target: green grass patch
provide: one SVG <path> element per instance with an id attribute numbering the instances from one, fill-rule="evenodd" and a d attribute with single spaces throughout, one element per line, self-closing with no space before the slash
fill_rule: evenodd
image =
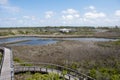
<path id="1" fill-rule="evenodd" d="M 114 68 L 101 68 L 97 69 L 91 69 L 90 72 L 90 76 L 96 79 L 97 80 L 120 80 L 120 74 L 118 70 Z"/>
<path id="2" fill-rule="evenodd" d="M 20 63 L 24 62 L 22 60 L 16 57 L 12 60 L 15 62 Z"/>
<path id="3" fill-rule="evenodd" d="M 0 51 L 0 63 L 2 59 L 2 53 Z"/>
<path id="4" fill-rule="evenodd" d="M 32 75 L 33 76 L 25 80 L 64 80 L 59 78 L 61 77 L 57 74 L 53 73 L 46 74 L 34 73 L 36 74 Z"/>
<path id="5" fill-rule="evenodd" d="M 21 66 L 33 66 L 33 64 L 21 64 Z"/>
<path id="6" fill-rule="evenodd" d="M 120 45 L 120 40 L 113 42 L 113 44 L 118 45 Z"/>

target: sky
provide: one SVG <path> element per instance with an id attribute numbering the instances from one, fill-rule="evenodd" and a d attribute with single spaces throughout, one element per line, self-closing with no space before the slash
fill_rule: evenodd
<path id="1" fill-rule="evenodd" d="M 47 26 L 117 26 L 115 25 L 120 26 L 120 0 L 0 0 L 0 27 L 30 27 Z"/>

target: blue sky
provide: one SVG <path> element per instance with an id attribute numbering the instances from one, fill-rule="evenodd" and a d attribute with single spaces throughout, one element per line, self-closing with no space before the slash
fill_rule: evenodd
<path id="1" fill-rule="evenodd" d="M 25 27 L 29 26 L 33 27 L 40 26 L 113 26 L 117 25 L 120 26 L 120 0 L 0 0 L 0 27 Z"/>

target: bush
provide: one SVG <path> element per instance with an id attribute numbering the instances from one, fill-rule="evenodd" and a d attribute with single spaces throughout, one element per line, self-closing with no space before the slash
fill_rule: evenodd
<path id="1" fill-rule="evenodd" d="M 19 63 L 23 62 L 18 58 L 14 58 L 14 61 L 18 63 Z"/>
<path id="2" fill-rule="evenodd" d="M 90 76 L 94 78 L 96 78 L 96 71 L 97 70 L 93 69 L 91 70 L 90 71 Z"/>
<path id="3" fill-rule="evenodd" d="M 116 45 L 120 45 L 120 40 L 116 41 L 113 43 Z"/>
<path id="4" fill-rule="evenodd" d="M 36 73 L 31 77 L 26 80 L 61 80 L 59 75 L 54 73 L 44 74 Z"/>
<path id="5" fill-rule="evenodd" d="M 109 68 L 101 68 L 97 69 L 98 70 L 94 69 L 90 70 L 90 76 L 98 80 L 120 80 L 120 76 L 119 72 L 115 69 L 111 68 L 113 69 Z"/>
<path id="6" fill-rule="evenodd" d="M 118 75 L 113 75 L 111 76 L 111 80 L 120 80 L 120 74 Z"/>

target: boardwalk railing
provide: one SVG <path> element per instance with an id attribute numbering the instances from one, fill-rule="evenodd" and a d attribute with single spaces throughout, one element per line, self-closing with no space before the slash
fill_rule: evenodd
<path id="1" fill-rule="evenodd" d="M 49 73 L 53 72 L 51 73 L 56 73 L 60 75 L 62 78 L 63 72 L 64 71 L 66 71 L 67 72 L 65 76 L 64 77 L 69 80 L 96 80 L 91 77 L 77 71 L 66 67 L 54 64 L 46 63 L 34 63 L 30 62 L 19 64 L 15 64 L 13 67 L 14 62 L 13 64 L 13 59 L 12 50 L 10 48 L 6 48 L 2 47 L 2 48 L 0 47 L 1 52 L 2 50 L 3 57 L 2 59 L 0 69 L 1 67 L 0 72 L 0 80 L 14 80 L 14 73 L 29 72 L 40 72 Z"/>
<path id="2" fill-rule="evenodd" d="M 88 76 L 85 74 L 79 72 L 75 70 L 68 68 L 66 68 L 66 67 L 54 64 L 46 63 L 35 63 L 27 62 L 29 63 L 18 64 L 14 65 L 14 69 L 15 73 L 26 72 L 40 72 L 49 73 L 53 72 L 51 73 L 56 73 L 60 75 L 62 75 L 62 72 L 64 71 L 68 72 L 67 73 L 65 76 L 66 79 L 71 80 L 96 80 L 92 78 L 93 77 Z"/>
<path id="3" fill-rule="evenodd" d="M 2 58 L 0 64 L 0 74 L 1 76 L 1 71 L 3 63 L 4 57 L 4 48 L 0 47 L 0 51 L 2 54 Z"/>

